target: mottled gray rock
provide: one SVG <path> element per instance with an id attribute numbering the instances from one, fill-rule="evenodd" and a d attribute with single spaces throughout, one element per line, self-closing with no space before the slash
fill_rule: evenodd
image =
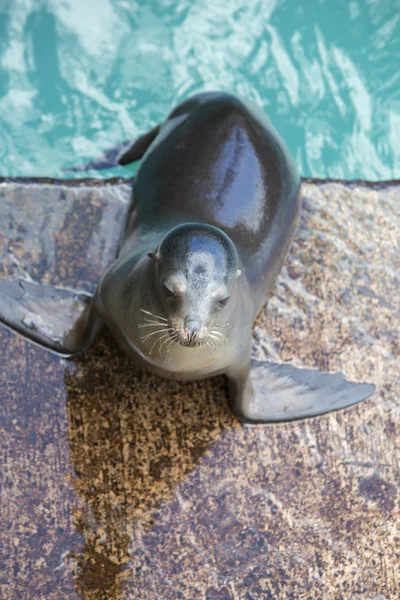
<path id="1" fill-rule="evenodd" d="M 399 562 L 400 384 L 399 320 L 400 316 L 400 183 L 374 184 L 310 181 L 303 184 L 304 206 L 301 223 L 274 293 L 254 327 L 254 357 L 332 372 L 342 371 L 349 380 L 375 383 L 377 391 L 370 400 L 353 408 L 305 421 L 265 427 L 242 427 L 228 411 L 224 379 L 184 383 L 161 380 L 137 370 L 105 334 L 91 351 L 72 361 L 62 360 L 1 327 L 0 332 L 0 515 L 0 597 L 8 599 L 138 598 L 144 599 L 258 599 L 389 600 L 397 597 L 400 586 Z M 89 292 L 116 251 L 119 226 L 127 207 L 129 183 L 117 180 L 113 182 L 54 183 L 0 182 L 0 275 L 18 274 L 63 286 L 78 285 Z M 100 243 L 105 227 L 109 244 Z"/>

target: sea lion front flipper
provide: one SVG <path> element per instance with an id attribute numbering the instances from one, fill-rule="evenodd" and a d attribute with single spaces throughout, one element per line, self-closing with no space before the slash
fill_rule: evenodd
<path id="1" fill-rule="evenodd" d="M 44 346 L 53 351 L 66 356 L 76 354 L 83 351 L 92 344 L 102 325 L 92 306 L 92 297 L 89 295 L 17 279 L 0 278 L 0 322 L 37 343 Z"/>
<path id="2" fill-rule="evenodd" d="M 250 368 L 249 379 L 242 388 L 241 394 L 237 396 L 232 407 L 241 420 L 251 423 L 260 423 L 288 421 L 313 417 L 350 406 L 366 399 L 374 393 L 375 385 L 349 382 L 341 373 L 330 374 L 311 369 L 298 368 L 290 364 L 276 364 L 268 362 L 253 361 Z M 242 387 L 236 384 L 236 390 Z"/>
<path id="3" fill-rule="evenodd" d="M 144 154 L 150 145 L 154 140 L 158 134 L 160 129 L 160 123 L 152 129 L 135 140 L 126 152 L 125 152 L 119 156 L 118 163 L 123 166 L 131 163 L 142 158 Z"/>

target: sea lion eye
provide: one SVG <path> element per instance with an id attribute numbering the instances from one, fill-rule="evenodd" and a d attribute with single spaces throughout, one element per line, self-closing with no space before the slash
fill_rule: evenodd
<path id="1" fill-rule="evenodd" d="M 176 297 L 173 291 L 168 288 L 165 284 L 162 284 L 162 291 L 165 297 L 170 298 Z"/>
<path id="2" fill-rule="evenodd" d="M 217 304 L 220 307 L 224 307 L 227 303 L 229 299 L 229 296 L 226 297 L 218 301 Z"/>

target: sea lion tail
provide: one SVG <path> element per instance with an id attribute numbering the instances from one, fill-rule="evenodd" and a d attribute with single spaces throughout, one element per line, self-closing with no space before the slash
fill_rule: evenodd
<path id="1" fill-rule="evenodd" d="M 129 164 L 142 158 L 144 154 L 157 135 L 160 129 L 160 124 L 153 128 L 153 129 L 139 137 L 132 143 L 130 140 L 126 141 L 107 150 L 99 157 L 83 165 L 67 167 L 62 171 L 75 172 L 80 172 L 87 171 L 92 169 L 99 170 L 115 167 L 119 165 L 123 166 Z"/>

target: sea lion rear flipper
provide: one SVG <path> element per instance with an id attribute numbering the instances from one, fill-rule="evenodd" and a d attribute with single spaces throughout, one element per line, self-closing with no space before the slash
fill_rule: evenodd
<path id="1" fill-rule="evenodd" d="M 235 411 L 242 420 L 255 423 L 277 422 L 294 420 L 313 417 L 348 407 L 366 399 L 374 393 L 375 385 L 349 382 L 341 373 L 330 374 L 311 369 L 298 368 L 290 364 L 276 364 L 268 362 L 251 361 L 250 378 L 253 390 L 251 394 L 243 394 L 242 403 L 238 399 L 238 405 L 233 407 Z"/>
<path id="2" fill-rule="evenodd" d="M 131 140 L 126 141 L 105 151 L 99 156 L 91 161 L 88 162 L 83 165 L 77 165 L 63 168 L 63 172 L 84 172 L 92 169 L 95 170 L 99 170 L 116 167 L 119 163 L 119 158 L 122 153 L 131 146 Z"/>
<path id="3" fill-rule="evenodd" d="M 136 139 L 133 143 L 129 140 L 115 146 L 105 151 L 98 157 L 93 160 L 88 162 L 83 165 L 73 166 L 64 168 L 63 171 L 70 172 L 84 172 L 92 169 L 99 170 L 115 167 L 119 165 L 125 166 L 142 158 L 144 154 L 157 135 L 160 129 L 160 124 L 153 128 L 153 129 Z"/>
<path id="4" fill-rule="evenodd" d="M 88 295 L 19 279 L 0 278 L 0 321 L 9 327 L 37 343 L 44 346 L 53 351 L 63 355 L 73 355 L 81 352 L 91 345 L 101 328 L 102 323 L 95 313 L 92 303 L 92 297 Z"/>
<path id="5" fill-rule="evenodd" d="M 121 165 L 126 165 L 131 163 L 142 158 L 144 154 L 150 145 L 154 140 L 158 134 L 160 129 L 160 124 L 152 129 L 135 140 L 128 150 L 121 154 L 117 162 Z"/>

